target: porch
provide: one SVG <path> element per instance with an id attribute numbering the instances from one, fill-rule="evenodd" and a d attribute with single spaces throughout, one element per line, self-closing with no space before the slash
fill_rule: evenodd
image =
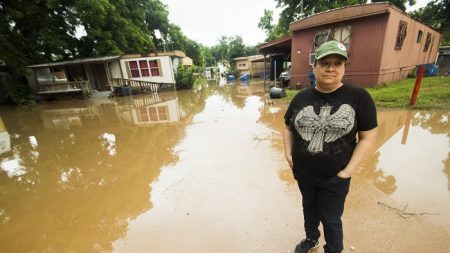
<path id="1" fill-rule="evenodd" d="M 61 96 L 79 94 L 85 97 L 91 96 L 94 91 L 112 91 L 112 76 L 120 76 L 120 72 L 118 60 L 121 56 L 108 56 L 104 57 L 82 59 L 48 63 L 28 66 L 32 70 L 34 79 L 30 88 L 32 88 L 37 94 L 53 98 Z"/>
<path id="2" fill-rule="evenodd" d="M 130 87 L 131 89 L 134 94 L 145 93 L 158 93 L 159 90 L 162 84 L 161 83 L 157 83 L 145 81 L 136 80 L 120 78 L 114 78 L 113 81 L 113 86 L 115 91 L 117 89 L 115 88 L 124 87 Z"/>
<path id="3" fill-rule="evenodd" d="M 73 82 L 50 83 L 48 83 L 39 85 L 36 94 L 42 95 L 61 94 L 80 94 L 84 97 L 88 97 L 91 96 L 92 92 L 92 88 L 90 88 L 90 86 L 89 81 L 75 81 Z"/>

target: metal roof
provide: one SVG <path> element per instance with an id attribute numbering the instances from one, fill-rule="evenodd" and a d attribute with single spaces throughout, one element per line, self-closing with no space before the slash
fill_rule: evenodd
<path id="1" fill-rule="evenodd" d="M 121 57 L 119 56 L 104 56 L 106 57 L 88 58 L 82 59 L 70 60 L 58 62 L 54 62 L 41 64 L 27 66 L 30 68 L 39 68 L 48 67 L 59 66 L 70 65 L 88 63 L 94 63 L 105 62 L 113 60 L 118 59 Z"/>

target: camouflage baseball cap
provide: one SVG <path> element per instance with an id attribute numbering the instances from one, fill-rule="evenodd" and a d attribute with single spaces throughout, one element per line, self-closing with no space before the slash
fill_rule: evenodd
<path id="1" fill-rule="evenodd" d="M 316 51 L 315 60 L 318 60 L 332 54 L 335 54 L 340 55 L 344 57 L 348 60 L 348 56 L 346 47 L 341 43 L 337 41 L 333 40 L 322 44 Z"/>

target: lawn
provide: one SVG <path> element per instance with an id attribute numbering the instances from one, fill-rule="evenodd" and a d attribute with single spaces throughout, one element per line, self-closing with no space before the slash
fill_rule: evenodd
<path id="1" fill-rule="evenodd" d="M 450 109 L 450 77 L 423 77 L 415 108 L 418 109 Z M 415 82 L 415 78 L 410 78 L 397 82 L 379 86 L 375 88 L 369 88 L 366 90 L 370 93 L 378 107 L 387 108 L 409 108 L 410 99 Z M 298 90 L 286 90 L 287 97 L 283 98 L 283 102 L 290 102 Z"/>

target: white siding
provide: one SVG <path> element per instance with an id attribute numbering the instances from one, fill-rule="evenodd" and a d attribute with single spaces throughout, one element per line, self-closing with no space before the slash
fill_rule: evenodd
<path id="1" fill-rule="evenodd" d="M 119 61 L 115 61 L 110 63 L 110 67 L 112 78 L 122 78 L 122 73 L 120 67 L 120 63 Z"/>

